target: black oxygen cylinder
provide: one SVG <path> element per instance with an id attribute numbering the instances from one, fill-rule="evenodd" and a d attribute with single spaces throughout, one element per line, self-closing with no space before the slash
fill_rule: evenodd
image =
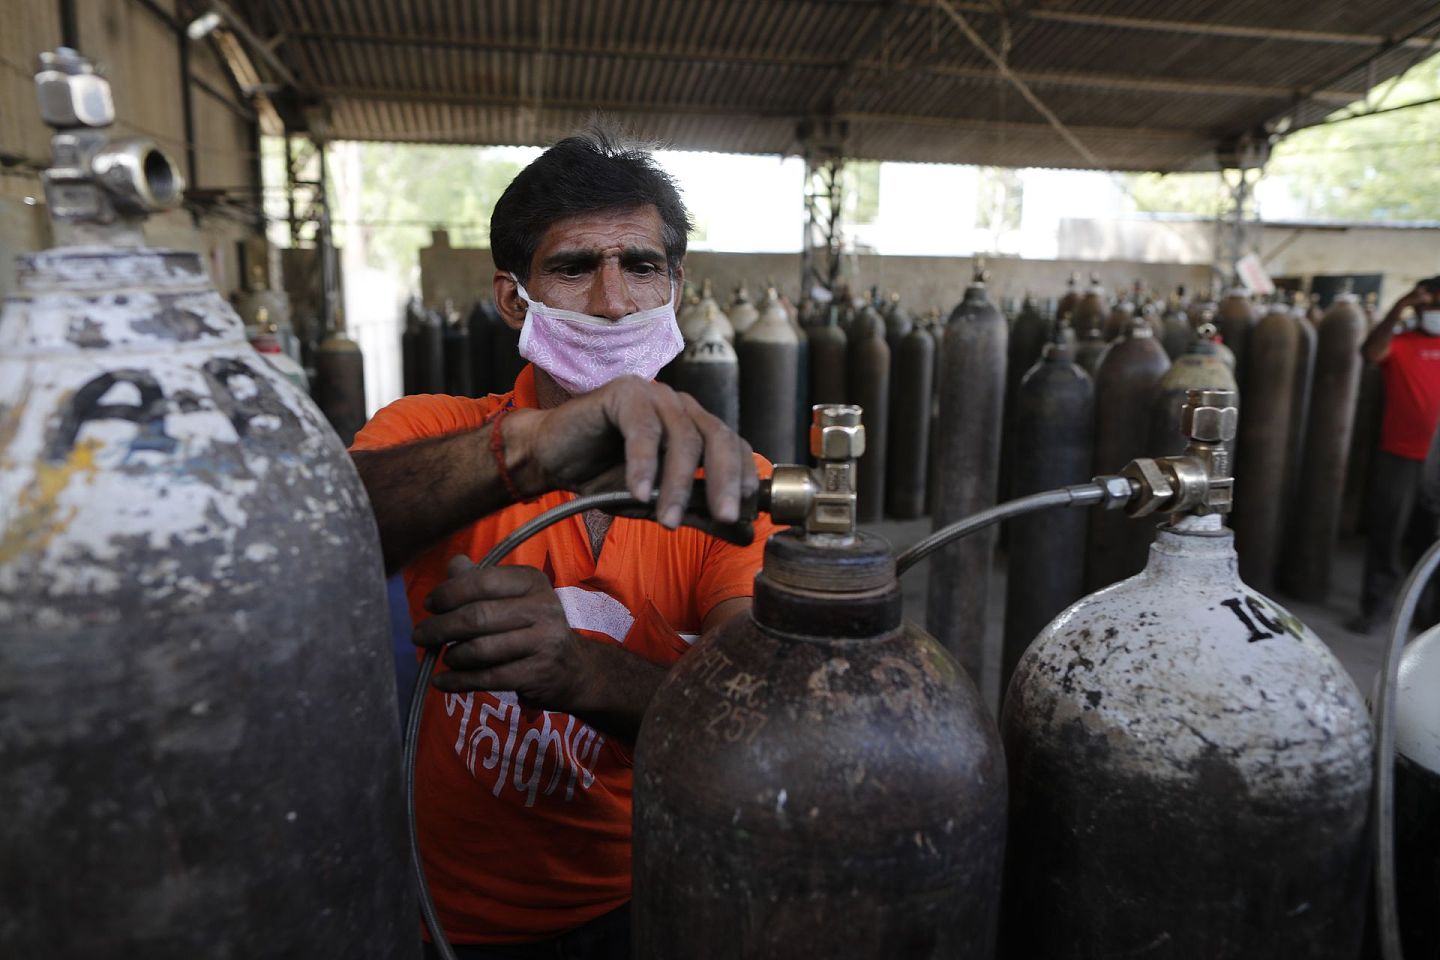
<path id="1" fill-rule="evenodd" d="M 528 362 L 519 353 L 520 330 L 513 328 L 503 320 L 491 326 L 490 355 L 490 379 L 496 392 L 507 392 L 512 389 L 514 382 Z"/>
<path id="2" fill-rule="evenodd" d="M 1195 329 L 1190 323 L 1178 299 L 1172 299 L 1167 305 L 1160 319 L 1159 337 L 1167 354 L 1173 361 L 1186 352 L 1195 340 Z"/>
<path id="3" fill-rule="evenodd" d="M 1094 388 L 1090 377 L 1074 361 L 1073 339 L 1067 326 L 1020 381 L 1011 421 L 1017 436 L 1025 440 L 1016 446 L 1012 469 L 1012 498 L 1087 481 L 1094 474 L 1091 468 L 1094 425 Z M 1028 515 L 1010 521 L 1004 638 L 1000 690 L 1005 692 L 1016 664 L 1030 642 L 1052 618 L 1083 595 L 1087 518 L 1083 511 L 1065 510 Z"/>
<path id="4" fill-rule="evenodd" d="M 439 312 L 426 310 L 423 315 L 418 329 L 417 390 L 424 394 L 442 394 L 446 393 L 445 362 L 445 321 Z"/>
<path id="5" fill-rule="evenodd" d="M 862 408 L 866 426 L 866 449 L 858 464 L 858 496 L 857 517 L 860 522 L 879 522 L 884 516 L 890 385 L 890 353 L 884 338 L 884 324 L 876 312 L 867 305 L 854 314 L 847 337 L 846 379 L 849 402 Z"/>
<path id="6" fill-rule="evenodd" d="M 1094 468 L 1097 473 L 1116 473 L 1134 458 L 1148 456 L 1154 390 L 1171 363 L 1146 324 L 1137 317 L 1124 337 L 1109 347 L 1095 376 L 1096 418 Z M 1150 525 L 1134 522 L 1122 513 L 1110 511 L 1091 511 L 1086 568 L 1086 588 L 1093 591 L 1139 573 L 1144 567 L 1153 531 Z"/>
<path id="7" fill-rule="evenodd" d="M 861 534 L 851 546 L 820 547 L 792 528 L 770 538 L 756 583 L 753 609 L 705 637 L 671 670 L 647 711 L 635 749 L 633 942 L 635 957 L 728 960 L 738 957 L 952 958 L 993 956 L 1005 813 L 1005 772 L 992 719 L 970 680 L 935 640 L 903 619 L 893 560 L 883 542 Z"/>
<path id="8" fill-rule="evenodd" d="M 1071 323 L 1082 343 L 1086 338 L 1087 333 L 1092 330 L 1097 331 L 1103 341 L 1104 328 L 1108 314 L 1108 298 L 1097 274 L 1092 274 L 1090 286 L 1081 294 L 1076 303 Z"/>
<path id="9" fill-rule="evenodd" d="M 1104 340 L 1112 341 L 1121 337 L 1137 313 L 1135 304 L 1127 300 L 1121 300 L 1113 305 L 1105 322 L 1104 331 Z"/>
<path id="10" fill-rule="evenodd" d="M 887 346 L 891 349 L 892 365 L 892 382 L 896 369 L 894 365 L 901 342 L 914 326 L 914 320 L 901 303 L 899 293 L 893 293 L 884 305 L 881 315 L 885 325 Z"/>
<path id="11" fill-rule="evenodd" d="M 1054 325 L 1035 302 L 1034 298 L 1027 294 L 1024 298 L 1019 312 L 1011 326 L 1008 337 L 1007 371 L 1005 401 L 1005 425 L 1002 440 L 1000 487 L 1002 498 L 1010 497 L 1010 466 L 1016 454 L 1017 444 L 1023 442 L 1023 435 L 1016 434 L 1013 415 L 1016 405 L 1015 401 L 1020 381 L 1040 358 L 1047 343 L 1052 337 Z"/>
<path id="12" fill-rule="evenodd" d="M 1300 331 L 1293 313 L 1283 304 L 1274 304 L 1250 332 L 1235 467 L 1235 506 L 1232 519 L 1241 577 L 1261 590 L 1272 589 L 1288 505 L 1285 484 L 1291 470 L 1289 460 Z"/>
<path id="13" fill-rule="evenodd" d="M 1102 332 L 1098 329 L 1092 327 L 1080 333 L 1076 345 L 1075 362 L 1090 375 L 1093 380 L 1098 371 L 1101 360 L 1110 346 L 1103 338 Z"/>
<path id="14" fill-rule="evenodd" d="M 472 351 L 468 324 L 448 301 L 445 312 L 444 341 L 445 393 L 453 396 L 470 397 L 475 395 L 472 371 Z"/>
<path id="15" fill-rule="evenodd" d="M 402 387 L 404 396 L 425 392 L 420 387 L 420 354 L 421 330 L 425 320 L 425 315 L 417 297 L 412 296 L 406 306 L 401 337 L 402 369 Z"/>
<path id="16" fill-rule="evenodd" d="M 710 322 L 701 329 L 696 339 L 685 347 L 675 366 L 673 388 L 693 396 L 703 408 L 723 421 L 732 430 L 739 430 L 740 393 L 738 360 L 735 350 L 726 339 L 720 326 Z"/>
<path id="17" fill-rule="evenodd" d="M 507 391 L 511 385 L 498 386 L 491 380 L 492 373 L 489 353 L 492 337 L 492 325 L 502 323 L 492 304 L 476 300 L 468 313 L 466 320 L 469 338 L 473 395 L 479 397 Z"/>
<path id="18" fill-rule="evenodd" d="M 1338 534 L 1340 503 L 1358 389 L 1361 360 L 1359 348 L 1364 335 L 1364 320 L 1354 295 L 1341 294 L 1324 316 L 1317 332 L 1317 345 L 1310 411 L 1289 539 L 1282 549 L 1282 561 L 1277 576 L 1278 588 L 1297 599 L 1319 601 L 1328 595 L 1332 556 Z"/>
<path id="19" fill-rule="evenodd" d="M 798 347 L 797 336 L 775 291 L 771 287 L 761 307 L 759 319 L 740 337 L 736 350 L 739 365 L 740 431 L 755 451 L 773 462 L 786 462 L 793 458 L 796 449 L 794 409 L 798 377 Z"/>
<path id="20" fill-rule="evenodd" d="M 1354 534 L 1365 532 L 1366 506 L 1370 498 L 1370 488 L 1383 420 L 1385 397 L 1384 377 L 1379 367 L 1362 360 L 1359 384 L 1346 470 L 1345 487 L 1341 502 L 1340 528 L 1343 533 Z"/>
<path id="21" fill-rule="evenodd" d="M 894 519 L 913 519 L 924 515 L 928 472 L 934 343 L 930 334 L 918 325 L 913 325 L 896 344 L 893 366 L 888 468 L 886 482 L 887 513 Z"/>
<path id="22" fill-rule="evenodd" d="M 810 363 L 810 398 L 814 404 L 837 404 L 847 402 L 846 369 L 847 337 L 838 324 L 838 310 L 833 306 L 826 309 L 824 324 L 806 328 Z"/>
<path id="23" fill-rule="evenodd" d="M 319 344 L 315 356 L 317 374 L 313 393 L 317 404 L 335 430 L 344 446 L 349 447 L 357 433 L 367 420 L 363 355 L 358 345 L 345 334 L 343 323 L 337 323 L 337 330 Z"/>
<path id="24" fill-rule="evenodd" d="M 1317 332 L 1303 305 L 1297 304 L 1293 312 L 1296 322 L 1298 338 L 1291 407 L 1292 415 L 1288 437 L 1287 470 L 1284 490 L 1287 501 L 1284 541 L 1289 539 L 1289 528 L 1295 516 L 1294 499 L 1302 460 L 1304 439 L 1307 431 L 1317 342 Z"/>
<path id="25" fill-rule="evenodd" d="M 782 304 L 788 321 L 797 342 L 797 369 L 795 395 L 795 446 L 793 462 L 806 464 L 809 450 L 808 436 L 811 419 L 810 378 L 810 342 L 805 328 L 800 324 L 798 315 Z"/>
<path id="26" fill-rule="evenodd" d="M 1247 292 L 1242 288 L 1232 288 L 1221 298 L 1214 322 L 1219 330 L 1222 341 L 1235 356 L 1235 371 L 1237 380 L 1243 383 L 1247 376 L 1245 365 L 1250 333 L 1256 322 L 1255 308 Z"/>
<path id="27" fill-rule="evenodd" d="M 943 340 L 944 370 L 934 459 L 939 473 L 937 495 L 932 504 L 933 528 L 937 530 L 996 503 L 1008 330 L 1004 318 L 987 297 L 984 274 L 979 272 L 948 320 Z M 998 661 L 998 650 L 991 649 L 985 626 L 995 539 L 993 528 L 941 548 L 930 560 L 927 594 L 927 622 L 937 639 L 954 654 L 983 692 L 987 688 L 986 667 Z"/>
<path id="28" fill-rule="evenodd" d="M 1434 908 L 1440 900 L 1440 714 L 1435 693 L 1440 686 L 1440 628 L 1431 628 L 1409 642 L 1401 653 L 1395 695 L 1394 838 L 1396 897 L 1402 947 L 1406 958 L 1432 958 L 1440 956 L 1440 912 Z"/>

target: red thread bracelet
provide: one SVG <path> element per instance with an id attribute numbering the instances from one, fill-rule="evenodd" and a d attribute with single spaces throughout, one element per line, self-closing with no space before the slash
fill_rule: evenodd
<path id="1" fill-rule="evenodd" d="M 505 445 L 502 426 L 505 416 L 512 410 L 508 406 L 500 409 L 490 422 L 492 427 L 489 444 L 499 475 L 512 502 L 519 502 L 525 499 L 516 486 L 508 468 L 505 453 Z"/>

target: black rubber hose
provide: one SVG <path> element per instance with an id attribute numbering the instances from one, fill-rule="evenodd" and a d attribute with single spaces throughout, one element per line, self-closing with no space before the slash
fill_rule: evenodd
<path id="1" fill-rule="evenodd" d="M 1377 725 L 1373 795 L 1376 850 L 1375 881 L 1377 916 L 1382 957 L 1386 960 L 1404 960 L 1399 928 L 1394 858 L 1394 787 L 1396 688 L 1401 652 L 1411 631 L 1415 612 L 1422 594 L 1440 563 L 1440 542 L 1436 542 L 1411 571 L 1402 589 L 1389 630 L 1376 705 Z"/>
<path id="2" fill-rule="evenodd" d="M 439 921 L 421 861 L 415 812 L 415 780 L 418 739 L 427 691 L 440 653 L 432 647 L 425 653 L 412 691 L 405 729 L 403 759 L 404 792 L 410 856 L 417 886 L 422 917 L 436 949 L 444 960 L 457 960 Z M 622 491 L 581 496 L 542 513 L 518 527 L 492 548 L 476 566 L 480 568 L 493 567 L 523 542 L 557 522 L 592 509 L 653 506 Z"/>

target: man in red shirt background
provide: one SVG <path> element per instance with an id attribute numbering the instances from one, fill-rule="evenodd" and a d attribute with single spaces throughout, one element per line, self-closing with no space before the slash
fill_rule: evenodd
<path id="1" fill-rule="evenodd" d="M 537 957 L 595 960 L 629 957 L 631 747 L 645 709 L 668 669 L 700 636 L 747 612 L 770 521 L 757 520 L 755 543 L 742 548 L 680 525 L 682 495 L 703 458 L 711 513 L 729 521 L 770 466 L 691 398 L 649 381 L 682 345 L 675 319 L 689 220 L 674 185 L 648 154 L 594 131 L 558 142 L 518 175 L 495 206 L 491 229 L 494 301 L 504 321 L 521 331 L 520 352 L 529 361 L 509 393 L 480 398 L 411 395 L 379 411 L 357 436 L 351 452 L 372 499 L 389 573 L 402 568 L 418 645 L 447 646 L 432 690 L 427 691 L 416 772 L 417 821 L 423 865 L 442 924 L 460 959 Z M 658 484 L 660 524 L 592 513 L 553 526 L 527 541 L 496 569 L 477 571 L 471 565 L 517 526 L 582 491 L 618 484 L 641 496 Z"/>
<path id="2" fill-rule="evenodd" d="M 1419 497 L 1422 469 L 1440 418 L 1440 277 L 1423 281 L 1393 305 L 1384 318 L 1370 332 L 1360 349 L 1365 360 L 1381 368 L 1384 386 L 1384 413 L 1366 512 L 1367 543 L 1359 615 L 1347 625 L 1356 632 L 1367 632 L 1379 621 L 1388 617 L 1401 577 L 1436 537 L 1436 518 Z M 1415 329 L 1397 333 L 1403 314 L 1408 308 L 1416 313 Z"/>

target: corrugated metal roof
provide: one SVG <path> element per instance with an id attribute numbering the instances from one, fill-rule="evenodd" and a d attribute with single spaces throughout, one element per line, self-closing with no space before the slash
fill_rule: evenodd
<path id="1" fill-rule="evenodd" d="M 1021 166 L 1089 166 L 959 30 L 943 6 L 957 10 L 1107 169 L 1163 171 L 1212 167 L 1216 145 L 1256 131 L 1313 123 L 1429 53 L 1440 30 L 1440 11 L 1431 0 L 1166 0 L 992 0 L 407 0 L 246 0 L 235 4 L 265 36 L 278 35 L 277 50 L 307 87 L 330 104 L 330 135 L 337 138 L 497 144 L 544 144 L 601 110 L 646 137 L 682 148 L 782 154 L 798 150 L 797 125 L 806 120 L 843 120 L 847 156 L 870 159 L 996 163 Z"/>

